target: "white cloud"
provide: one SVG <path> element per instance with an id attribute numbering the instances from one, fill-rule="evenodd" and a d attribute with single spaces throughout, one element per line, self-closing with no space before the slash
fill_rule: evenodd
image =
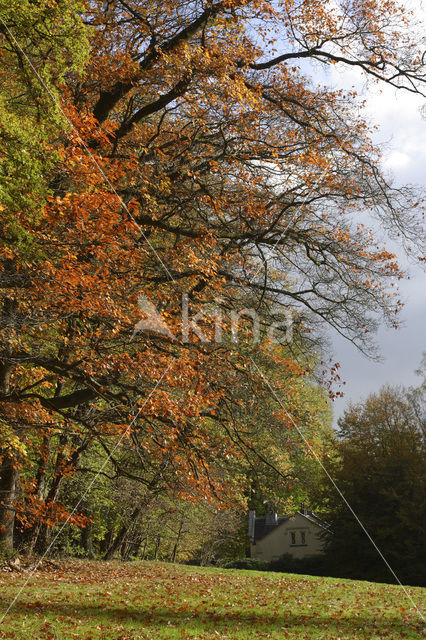
<path id="1" fill-rule="evenodd" d="M 359 353 L 353 346 L 339 338 L 335 340 L 335 355 L 342 365 L 342 378 L 346 381 L 345 398 L 335 402 L 335 414 L 340 415 L 349 400 L 357 400 L 378 389 L 385 383 L 408 385 L 418 383 L 414 372 L 420 362 L 422 353 L 426 348 L 425 332 L 426 320 L 426 275 L 420 267 L 413 267 L 411 279 L 400 284 L 401 295 L 406 303 L 400 318 L 406 326 L 399 331 L 379 330 L 378 341 L 384 360 L 381 364 L 371 362 Z M 417 184 L 421 189 L 426 190 L 426 121 L 419 110 L 426 105 L 426 98 L 387 86 L 367 84 L 358 70 L 335 67 L 327 77 L 327 82 L 333 85 L 356 89 L 366 101 L 365 113 L 369 121 L 379 127 L 373 139 L 384 147 L 383 166 L 392 173 L 396 184 Z M 426 4 L 417 0 L 407 0 L 402 4 L 414 10 L 418 19 L 426 22 Z M 424 37 L 425 29 L 420 33 Z"/>
<path id="2" fill-rule="evenodd" d="M 412 159 L 409 154 L 400 152 L 401 151 L 394 151 L 390 152 L 387 156 L 384 161 L 384 166 L 392 170 L 398 170 L 405 167 L 411 163 Z"/>

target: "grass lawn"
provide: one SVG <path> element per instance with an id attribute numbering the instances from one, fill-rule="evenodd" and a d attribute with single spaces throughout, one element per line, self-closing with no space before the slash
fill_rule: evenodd
<path id="1" fill-rule="evenodd" d="M 393 639 L 426 638 L 420 616 L 398 586 L 356 581 L 285 574 L 203 568 L 146 562 L 124 564 L 78 561 L 71 561 L 38 571 L 32 576 L 0 627 L 0 638 L 68 640 L 74 638 L 87 640 L 101 638 L 109 640 L 206 639 L 245 640 L 263 638 L 319 638 L 328 640 L 349 639 Z M 0 573 L 0 602 L 2 615 L 30 574 Z M 424 610 L 426 589 L 408 588 L 409 593 L 419 608 Z"/>

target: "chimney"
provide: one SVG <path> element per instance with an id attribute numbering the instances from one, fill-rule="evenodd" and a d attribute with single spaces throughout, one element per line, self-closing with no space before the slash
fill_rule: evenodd
<path id="1" fill-rule="evenodd" d="M 248 512 L 250 513 L 249 514 L 248 535 L 250 539 L 254 542 L 255 532 L 255 525 L 256 511 L 252 510 Z"/>
<path id="2" fill-rule="evenodd" d="M 302 502 L 301 506 L 300 511 L 303 515 L 306 515 L 305 502 Z"/>
<path id="3" fill-rule="evenodd" d="M 275 512 L 268 512 L 267 514 L 266 512 L 265 522 L 265 526 L 275 526 L 278 524 L 278 520 L 277 513 Z"/>

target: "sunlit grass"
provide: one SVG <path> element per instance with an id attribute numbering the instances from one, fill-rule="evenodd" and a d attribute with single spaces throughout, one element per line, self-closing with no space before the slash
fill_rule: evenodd
<path id="1" fill-rule="evenodd" d="M 195 639 L 308 638 L 335 640 L 424 638 L 421 618 L 400 587 L 366 582 L 284 574 L 201 568 L 148 562 L 128 564 L 74 561 L 59 564 L 56 569 L 37 571 L 31 578 L 0 627 L 0 638 L 83 639 L 99 638 L 119 640 Z M 28 573 L 17 574 L 0 574 L 1 607 L 3 613 L 28 578 Z M 406 588 L 419 609 L 424 606 L 426 589 Z"/>

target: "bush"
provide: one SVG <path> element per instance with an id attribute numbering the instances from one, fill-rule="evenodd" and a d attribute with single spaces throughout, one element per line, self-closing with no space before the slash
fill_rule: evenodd
<path id="1" fill-rule="evenodd" d="M 294 558 L 289 554 L 285 554 L 278 559 L 267 563 L 267 570 L 272 571 L 300 574 L 317 575 L 329 575 L 325 556 L 318 555 L 308 556 L 304 558 Z"/>
<path id="2" fill-rule="evenodd" d="M 241 569 L 263 571 L 270 571 L 288 573 L 316 575 L 329 575 L 327 567 L 327 561 L 325 557 L 317 555 L 299 559 L 294 558 L 289 554 L 285 554 L 277 560 L 267 562 L 257 558 L 239 558 L 227 563 L 223 565 L 224 568 Z"/>
<path id="3" fill-rule="evenodd" d="M 256 571 L 266 570 L 268 563 L 264 562 L 257 558 L 239 558 L 234 560 L 223 565 L 223 568 L 230 569 L 237 569 L 258 570 Z"/>

